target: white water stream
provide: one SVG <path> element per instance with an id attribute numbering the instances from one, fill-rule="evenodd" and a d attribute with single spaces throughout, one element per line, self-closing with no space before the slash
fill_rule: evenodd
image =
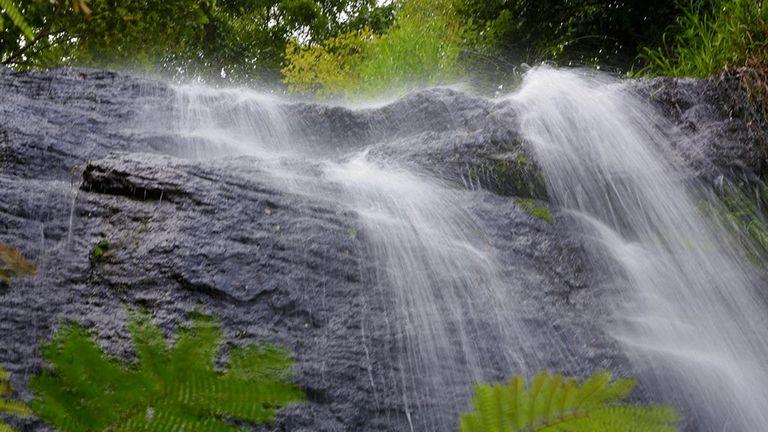
<path id="1" fill-rule="evenodd" d="M 757 294 L 758 278 L 726 227 L 701 213 L 699 203 L 708 199 L 705 186 L 691 177 L 672 151 L 671 126 L 620 82 L 584 73 L 538 68 L 528 73 L 520 90 L 497 104 L 514 108 L 522 133 L 544 171 L 553 202 L 574 215 L 580 229 L 598 241 L 592 254 L 598 267 L 613 278 L 616 296 L 605 299 L 616 313 L 605 330 L 621 343 L 637 370 L 656 378 L 654 394 L 664 394 L 699 415 L 696 430 L 749 432 L 768 430 L 768 313 Z M 339 204 L 356 212 L 366 231 L 366 253 L 375 264 L 372 289 L 392 299 L 395 308 L 389 326 L 399 342 L 399 384 L 410 428 L 415 431 L 445 430 L 446 425 L 455 425 L 457 411 L 467 409 L 472 383 L 493 379 L 489 371 L 505 370 L 511 373 L 531 373 L 541 360 L 525 358 L 528 335 L 513 307 L 524 302 L 515 283 L 502 270 L 516 263 L 501 263 L 481 225 L 463 204 L 469 192 L 372 157 L 365 148 L 343 152 L 313 146 L 284 113 L 281 101 L 249 91 L 187 87 L 178 89 L 177 115 L 169 126 L 186 143 L 180 155 L 198 158 L 244 155 L 256 156 L 272 176 L 285 180 L 285 190 L 321 193 L 340 187 Z M 319 167 L 319 177 L 284 161 L 293 160 Z M 466 392 L 452 393 L 447 388 L 466 388 Z M 440 406 L 429 404 L 432 399 L 447 402 Z"/>
<path id="2" fill-rule="evenodd" d="M 651 369 L 665 393 L 683 405 L 693 406 L 700 419 L 695 429 L 713 431 L 768 431 L 768 313 L 758 291 L 764 288 L 727 227 L 700 211 L 707 197 L 705 185 L 694 179 L 672 151 L 675 136 L 669 123 L 620 82 L 585 73 L 541 68 L 528 73 L 520 90 L 511 97 L 520 113 L 521 130 L 546 175 L 552 197 L 561 207 L 573 211 L 604 249 L 595 253 L 606 272 L 613 272 L 618 295 L 611 300 L 615 306 L 615 326 L 607 330 L 625 345 L 628 354 L 640 369 Z"/>

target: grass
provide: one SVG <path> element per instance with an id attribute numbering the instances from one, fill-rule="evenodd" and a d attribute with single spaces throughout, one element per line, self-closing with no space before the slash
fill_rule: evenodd
<path id="1" fill-rule="evenodd" d="M 687 77 L 708 77 L 726 68 L 743 66 L 752 63 L 768 64 L 768 3 L 761 0 L 715 0 L 708 2 L 701 0 L 691 0 L 683 9 L 675 24 L 665 33 L 663 46 L 654 49 L 645 48 L 639 57 L 647 66 L 633 73 L 637 75 Z"/>
<path id="2" fill-rule="evenodd" d="M 755 262 L 759 262 L 760 257 L 768 257 L 768 217 L 765 212 L 768 205 L 768 185 L 760 185 L 752 187 L 728 187 L 720 197 L 726 211 L 724 216 L 726 221 L 731 223 L 738 228 L 738 237 L 749 258 Z"/>

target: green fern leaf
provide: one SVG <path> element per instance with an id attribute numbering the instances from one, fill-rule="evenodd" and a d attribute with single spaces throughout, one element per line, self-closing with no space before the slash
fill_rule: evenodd
<path id="1" fill-rule="evenodd" d="M 614 380 L 609 372 L 597 372 L 580 384 L 574 379 L 539 371 L 526 388 L 524 377 L 514 376 L 507 385 L 493 384 L 477 385 L 472 402 L 476 411 L 463 414 L 459 422 L 461 432 L 627 432 L 635 431 L 650 432 L 677 432 L 678 415 L 671 407 L 658 405 L 643 406 L 629 404 L 624 401 L 636 384 L 634 379 L 623 378 Z"/>
<path id="2" fill-rule="evenodd" d="M 0 413 L 21 417 L 27 417 L 31 414 L 30 410 L 24 403 L 7 399 L 12 395 L 13 390 L 9 382 L 10 374 L 4 369 L 0 367 Z M 11 427 L 0 420 L 0 432 L 16 432 Z"/>
<path id="3" fill-rule="evenodd" d="M 15 4 L 13 0 L 0 0 L 0 9 L 8 16 L 15 26 L 19 28 L 28 42 L 34 39 L 34 33 L 32 29 L 26 21 L 21 12 Z"/>
<path id="4" fill-rule="evenodd" d="M 197 314 L 192 317 L 190 326 L 178 329 L 175 343 L 170 345 L 161 330 L 145 312 L 128 311 L 129 326 L 137 359 L 135 365 L 109 357 L 82 327 L 75 325 L 63 326 L 42 350 L 50 367 L 31 381 L 30 386 L 36 396 L 32 409 L 38 416 L 63 432 L 142 431 L 228 432 L 239 431 L 241 421 L 254 424 L 270 422 L 279 408 L 302 399 L 304 394 L 290 382 L 291 357 L 285 350 L 269 345 L 239 347 L 231 350 L 228 370 L 219 370 L 215 362 L 222 344 L 223 335 L 217 320 L 209 316 Z"/>

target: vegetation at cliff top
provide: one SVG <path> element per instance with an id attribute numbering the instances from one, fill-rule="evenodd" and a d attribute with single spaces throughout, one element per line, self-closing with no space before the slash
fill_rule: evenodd
<path id="1" fill-rule="evenodd" d="M 477 85 L 492 88 L 516 78 L 519 64 L 547 61 L 562 65 L 589 65 L 616 71 L 681 76 L 706 76 L 728 67 L 765 64 L 768 53 L 768 3 L 754 0 L 444 0 L 203 0 L 180 0 L 169 2 L 158 0 L 0 0 L 0 64 L 19 69 L 73 65 L 129 69 L 175 76 L 200 77 L 210 80 L 275 82 L 282 79 L 288 91 L 322 95 L 359 95 L 406 89 L 413 85 L 445 83 L 469 79 Z"/>
<path id="2" fill-rule="evenodd" d="M 113 358 L 104 352 L 84 327 L 75 324 L 63 326 L 43 348 L 43 354 L 48 366 L 41 374 L 30 379 L 30 387 L 36 396 L 31 406 L 36 416 L 63 432 L 140 431 L 240 431 L 243 425 L 270 422 L 279 408 L 303 399 L 303 393 L 291 381 L 291 358 L 285 350 L 268 344 L 228 348 L 227 366 L 218 362 L 223 335 L 218 322 L 212 317 L 198 314 L 193 317 L 191 326 L 179 329 L 174 344 L 170 344 L 161 330 L 145 312 L 130 312 L 129 326 L 137 361 L 130 363 Z"/>
<path id="3" fill-rule="evenodd" d="M 725 68 L 768 63 L 768 3 L 760 0 L 692 0 L 683 9 L 673 25 L 664 33 L 664 43 L 659 47 L 645 47 L 640 55 L 644 67 L 639 70 L 640 74 L 678 76 L 705 77 L 716 73 Z"/>
<path id="4" fill-rule="evenodd" d="M 286 45 L 292 37 L 309 44 L 349 31 L 366 27 L 375 31 L 388 27 L 392 7 L 378 6 L 376 0 L 173 0 L 23 0 L 1 0 L 2 16 L 17 18 L 5 20 L 0 28 L 0 63 L 17 69 L 44 68 L 62 65 L 120 68 L 171 75 L 199 76 L 210 78 L 225 76 L 234 80 L 278 80 Z"/>
<path id="5" fill-rule="evenodd" d="M 554 432 L 558 431 L 579 432 L 629 432 L 633 431 L 656 432 L 672 432 L 677 430 L 678 415 L 672 408 L 661 405 L 633 405 L 624 401 L 636 384 L 634 379 L 624 378 L 613 380 L 609 372 L 599 372 L 580 383 L 575 379 L 540 371 L 528 384 L 522 376 L 514 376 L 508 384 L 481 384 L 476 387 L 473 402 L 474 410 L 460 416 L 460 432 L 510 432 L 523 431 Z"/>

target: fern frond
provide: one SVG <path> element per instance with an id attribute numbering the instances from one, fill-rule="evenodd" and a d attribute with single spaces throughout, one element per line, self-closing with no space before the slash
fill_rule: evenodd
<path id="1" fill-rule="evenodd" d="M 298 387 L 290 383 L 291 358 L 286 351 L 269 345 L 240 347 L 231 350 L 229 370 L 218 370 L 215 365 L 223 337 L 218 321 L 207 315 L 194 315 L 190 326 L 179 328 L 175 344 L 170 345 L 161 330 L 144 311 L 128 311 L 129 325 L 138 362 L 133 364 L 116 360 L 105 354 L 83 328 L 78 326 L 63 326 L 42 351 L 51 367 L 32 380 L 30 386 L 37 396 L 33 408 L 40 418 L 54 425 L 63 432 L 140 431 L 184 431 L 227 432 L 240 430 L 233 421 L 257 424 L 271 421 L 279 408 L 302 399 L 303 394 Z"/>
<path id="2" fill-rule="evenodd" d="M 31 410 L 24 403 L 7 399 L 12 395 L 13 390 L 9 382 L 10 375 L 7 370 L 0 368 L 0 413 L 21 417 L 27 417 L 31 414 Z M 0 432 L 15 432 L 11 427 L 0 420 Z"/>
<path id="3" fill-rule="evenodd" d="M 21 12 L 15 4 L 13 0 L 0 0 L 0 7 L 11 20 L 15 26 L 19 28 L 28 42 L 34 39 L 34 33 L 32 29 L 26 21 Z"/>
<path id="4" fill-rule="evenodd" d="M 459 424 L 461 432 L 553 432 L 557 431 L 580 432 L 675 432 L 678 420 L 677 414 L 671 407 L 654 405 L 648 406 L 631 405 L 623 402 L 636 384 L 635 379 L 623 378 L 613 380 L 610 372 L 597 372 L 580 384 L 574 379 L 541 371 L 526 385 L 524 377 L 514 376 L 507 385 L 497 384 L 477 385 L 472 402 L 476 411 L 462 414 Z"/>

